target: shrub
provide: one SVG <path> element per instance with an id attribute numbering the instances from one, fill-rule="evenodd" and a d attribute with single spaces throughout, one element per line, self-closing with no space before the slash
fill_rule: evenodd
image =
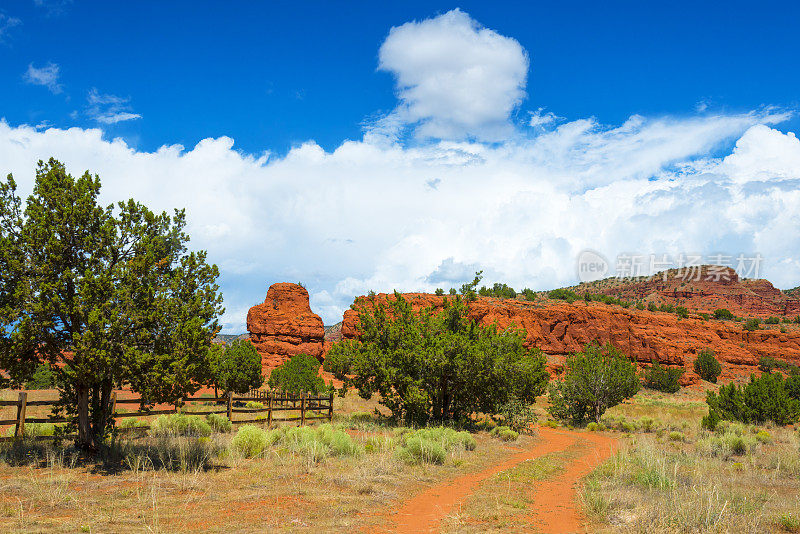
<path id="1" fill-rule="evenodd" d="M 721 366 L 719 362 L 716 358 L 714 352 L 708 349 L 703 349 L 697 356 L 694 363 L 694 368 L 698 375 L 704 380 L 716 383 L 717 379 L 721 373 Z"/>
<path id="2" fill-rule="evenodd" d="M 585 346 L 582 352 L 574 354 L 567 359 L 566 368 L 563 379 L 552 384 L 550 388 L 550 406 L 548 410 L 555 418 L 578 425 L 591 420 L 598 422 L 607 409 L 634 395 L 638 392 L 640 385 L 636 375 L 636 367 L 624 354 L 610 344 L 603 346 L 593 343 Z"/>
<path id="3" fill-rule="evenodd" d="M 759 359 L 758 367 L 762 372 L 769 373 L 777 367 L 777 361 L 772 357 L 768 356 L 764 356 Z"/>
<path id="4" fill-rule="evenodd" d="M 641 417 L 638 422 L 639 426 L 643 432 L 651 432 L 659 426 L 658 422 L 653 419 L 654 418 L 648 417 Z"/>
<path id="5" fill-rule="evenodd" d="M 231 431 L 232 425 L 231 421 L 224 415 L 213 413 L 206 415 L 206 420 L 209 425 L 215 432 L 226 433 Z"/>
<path id="6" fill-rule="evenodd" d="M 721 308 L 714 311 L 714 318 L 721 320 L 733 320 L 734 316 L 732 312 L 723 308 Z"/>
<path id="7" fill-rule="evenodd" d="M 48 363 L 41 363 L 36 369 L 30 380 L 27 381 L 25 385 L 26 389 L 31 390 L 50 389 L 56 386 L 56 376 Z"/>
<path id="8" fill-rule="evenodd" d="M 653 361 L 650 367 L 645 371 L 644 378 L 644 383 L 646 387 L 652 389 L 668 393 L 674 393 L 680 390 L 679 380 L 685 370 L 681 368 L 671 368 L 663 366 L 657 361 Z"/>
<path id="9" fill-rule="evenodd" d="M 443 296 L 445 293 L 443 289 L 441 288 L 437 288 L 435 291 L 435 295 L 438 296 Z"/>
<path id="10" fill-rule="evenodd" d="M 469 318 L 467 306 L 460 297 L 445 300 L 443 309 L 437 314 L 428 309 L 415 312 L 409 302 L 398 292 L 393 297 L 366 303 L 359 311 L 360 340 L 347 340 L 336 343 L 326 355 L 325 369 L 344 381 L 344 388 L 355 387 L 364 399 L 379 393 L 381 404 L 391 410 L 393 418 L 404 420 L 407 424 L 421 426 L 433 421 L 459 421 L 475 412 L 497 414 L 512 398 L 529 405 L 544 392 L 549 376 L 545 367 L 546 359 L 540 350 L 525 348 L 525 332 L 513 329 L 499 330 L 495 325 L 481 326 Z"/>
<path id="11" fill-rule="evenodd" d="M 449 293 L 451 296 L 455 296 L 457 294 L 457 290 L 454 288 L 450 288 Z"/>
<path id="12" fill-rule="evenodd" d="M 756 440 L 760 442 L 761 443 L 769 443 L 772 441 L 772 437 L 770 433 L 764 430 L 761 430 L 756 433 Z"/>
<path id="13" fill-rule="evenodd" d="M 794 321 L 795 322 L 793 323 L 800 324 L 800 315 L 799 315 L 795 317 Z"/>
<path id="14" fill-rule="evenodd" d="M 756 318 L 753 318 L 749 319 L 745 322 L 744 329 L 748 331 L 754 331 L 759 330 L 761 322 L 760 319 Z"/>
<path id="15" fill-rule="evenodd" d="M 771 421 L 780 425 L 788 424 L 796 421 L 800 415 L 800 401 L 792 397 L 793 380 L 784 381 L 783 376 L 779 374 L 767 374 L 757 377 L 751 374 L 750 381 L 747 385 L 740 387 L 733 383 L 721 387 L 717 393 L 708 391 L 706 401 L 709 407 L 709 418 L 714 413 L 719 420 L 738 421 L 746 423 L 762 423 L 766 421 Z M 786 388 L 788 381 L 790 389 Z"/>
<path id="16" fill-rule="evenodd" d="M 764 320 L 764 324 L 776 325 L 779 324 L 780 320 L 777 316 L 771 316 Z"/>
<path id="17" fill-rule="evenodd" d="M 658 311 L 658 307 L 655 303 L 651 302 L 649 302 L 647 307 L 648 311 L 654 312 Z"/>
<path id="18" fill-rule="evenodd" d="M 142 428 L 150 426 L 146 421 L 131 417 L 122 419 L 116 426 L 121 429 L 138 428 Z"/>
<path id="19" fill-rule="evenodd" d="M 447 453 L 456 450 L 463 450 L 470 451 L 475 449 L 476 443 L 473 437 L 467 432 L 459 432 L 447 427 L 433 427 L 412 431 L 406 431 L 399 435 L 400 446 L 397 450 L 398 457 L 408 463 L 429 463 L 442 464 L 446 459 Z M 504 427 L 496 427 L 492 432 L 497 435 L 496 429 Z"/>
<path id="20" fill-rule="evenodd" d="M 251 458 L 260 455 L 264 450 L 268 443 L 268 433 L 261 428 L 251 425 L 244 425 L 239 428 L 230 445 L 241 455 L 246 458 Z"/>
<path id="21" fill-rule="evenodd" d="M 593 431 L 591 432 L 598 431 L 600 428 L 601 423 L 594 422 L 589 422 L 586 427 L 588 431 Z"/>
<path id="22" fill-rule="evenodd" d="M 182 436 L 203 437 L 210 436 L 212 432 L 212 428 L 205 420 L 198 416 L 193 416 L 177 413 L 176 414 L 164 415 L 159 416 L 151 425 L 150 429 L 152 435 L 157 436 Z"/>
<path id="23" fill-rule="evenodd" d="M 688 318 L 689 314 L 689 313 L 688 309 L 682 306 L 677 306 L 675 309 L 675 313 L 681 318 Z"/>
<path id="24" fill-rule="evenodd" d="M 518 399 L 512 397 L 509 401 L 502 405 L 500 409 L 500 413 L 503 417 L 506 425 L 516 432 L 524 432 L 529 430 L 532 424 L 536 422 L 537 418 L 535 413 L 531 406 L 527 403 Z"/>
<path id="25" fill-rule="evenodd" d="M 244 407 L 248 409 L 259 410 L 264 408 L 264 404 L 260 402 L 251 400 L 246 403 Z"/>
<path id="26" fill-rule="evenodd" d="M 669 441 L 683 441 L 684 439 L 684 434 L 678 431 L 673 431 L 669 432 L 668 437 Z"/>
<path id="27" fill-rule="evenodd" d="M 503 441 L 509 442 L 518 440 L 519 434 L 510 428 L 506 426 L 496 426 L 489 434 Z"/>
<path id="28" fill-rule="evenodd" d="M 564 300 L 570 303 L 580 299 L 579 295 L 572 291 L 567 289 L 560 288 L 548 292 L 548 298 L 554 300 Z"/>
<path id="29" fill-rule="evenodd" d="M 231 391 L 242 394 L 246 393 L 252 389 L 258 389 L 263 383 L 262 366 L 261 357 L 248 339 L 238 339 L 223 347 L 215 346 L 210 357 L 209 371 L 211 375 L 211 382 L 215 388 L 220 388 L 225 391 Z"/>
<path id="30" fill-rule="evenodd" d="M 702 312 L 698 314 L 701 318 L 704 322 L 705 321 L 709 320 L 710 316 L 710 314 Z"/>
<path id="31" fill-rule="evenodd" d="M 271 388 L 299 396 L 304 393 L 315 394 L 321 393 L 325 388 L 324 380 L 319 376 L 320 362 L 315 357 L 302 353 L 294 356 L 289 360 L 271 372 L 268 383 Z"/>
<path id="32" fill-rule="evenodd" d="M 641 302 L 640 302 L 636 304 L 636 309 L 639 310 L 643 310 L 645 309 L 645 305 Z"/>

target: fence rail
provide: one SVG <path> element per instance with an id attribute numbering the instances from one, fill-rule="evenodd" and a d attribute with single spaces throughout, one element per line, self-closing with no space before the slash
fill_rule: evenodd
<path id="1" fill-rule="evenodd" d="M 294 396 L 286 393 L 256 390 L 248 392 L 245 396 L 236 397 L 231 393 L 222 397 L 189 397 L 182 399 L 181 403 L 170 408 L 127 412 L 117 411 L 117 405 L 141 404 L 141 398 L 130 398 L 118 399 L 116 391 L 112 393 L 111 408 L 114 420 L 134 417 L 143 417 L 179 413 L 190 415 L 225 414 L 234 425 L 238 424 L 258 422 L 271 425 L 275 422 L 288 422 L 299 421 L 302 426 L 308 421 L 321 420 L 332 421 L 334 398 L 333 392 L 327 395 L 306 395 Z M 0 420 L 0 426 L 14 425 L 14 436 L 0 436 L 0 442 L 11 441 L 25 436 L 25 423 L 63 423 L 73 421 L 70 417 L 27 417 L 27 408 L 31 406 L 55 406 L 59 400 L 28 400 L 28 392 L 20 391 L 18 400 L 0 400 L 0 407 L 17 407 L 15 419 Z M 217 408 L 194 410 L 186 410 L 187 403 L 197 403 L 212 404 Z M 299 412 L 299 416 L 277 418 L 272 415 L 276 412 Z M 254 418 L 234 419 L 234 414 L 265 414 Z M 262 407 L 245 407 L 248 401 L 261 403 Z M 52 436 L 35 436 L 36 439 L 52 439 Z M 135 428 L 147 428 L 143 426 Z"/>

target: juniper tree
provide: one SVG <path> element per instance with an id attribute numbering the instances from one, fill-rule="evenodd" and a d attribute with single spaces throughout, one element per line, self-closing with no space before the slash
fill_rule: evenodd
<path id="1" fill-rule="evenodd" d="M 23 212 L 12 175 L 0 187 L 0 326 L 2 330 L 0 365 L 14 382 L 24 381 L 40 363 L 50 363 L 62 392 L 62 408 L 75 417 L 79 447 L 96 450 L 111 425 L 110 400 L 113 389 L 126 386 L 141 395 L 143 407 L 162 402 L 175 402 L 196 390 L 204 380 L 211 340 L 218 330 L 217 318 L 223 311 L 216 281 L 218 268 L 206 262 L 206 252 L 187 252 L 184 211 L 156 214 L 133 200 L 103 207 L 99 202 L 100 178 L 86 173 L 74 179 L 59 162 L 51 158 L 48 163 L 39 162 L 33 192 L 28 198 Z"/>

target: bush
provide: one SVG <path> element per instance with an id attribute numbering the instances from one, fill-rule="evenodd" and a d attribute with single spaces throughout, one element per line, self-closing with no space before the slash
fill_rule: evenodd
<path id="1" fill-rule="evenodd" d="M 601 423 L 593 422 L 589 422 L 586 427 L 588 431 L 592 431 L 592 432 L 605 430 L 607 428 Z"/>
<path id="2" fill-rule="evenodd" d="M 537 418 L 535 412 L 529 404 L 512 397 L 509 401 L 501 406 L 500 413 L 503 417 L 506 425 L 516 432 L 524 432 L 529 431 L 531 426 L 536 422 Z"/>
<path id="3" fill-rule="evenodd" d="M 245 406 L 246 409 L 259 410 L 264 409 L 264 404 L 260 402 L 251 400 L 246 403 Z"/>
<path id="4" fill-rule="evenodd" d="M 503 441 L 509 442 L 518 440 L 519 434 L 510 428 L 506 426 L 498 426 L 491 430 L 490 435 L 494 436 Z"/>
<path id="5" fill-rule="evenodd" d="M 721 308 L 714 311 L 714 318 L 721 320 L 733 320 L 734 316 L 732 312 L 726 309 Z"/>
<path id="6" fill-rule="evenodd" d="M 760 319 L 754 318 L 750 319 L 749 319 L 745 322 L 744 329 L 748 331 L 754 331 L 759 330 L 761 322 Z"/>
<path id="7" fill-rule="evenodd" d="M 298 396 L 304 393 L 315 395 L 325 391 L 325 382 L 319 375 L 320 362 L 315 357 L 302 353 L 294 356 L 289 360 L 271 372 L 268 383 L 271 388 Z"/>
<path id="8" fill-rule="evenodd" d="M 56 387 L 56 376 L 48 363 L 41 363 L 36 369 L 30 380 L 26 382 L 25 387 L 29 390 L 33 390 L 50 389 Z"/>
<path id="9" fill-rule="evenodd" d="M 435 295 L 438 296 L 443 296 L 445 293 L 443 289 L 441 288 L 437 288 L 435 291 Z"/>
<path id="10" fill-rule="evenodd" d="M 246 458 L 250 458 L 261 455 L 268 444 L 268 433 L 261 428 L 251 425 L 244 425 L 239 428 L 230 445 L 241 455 Z"/>
<path id="11" fill-rule="evenodd" d="M 225 433 L 230 432 L 232 428 L 232 424 L 230 420 L 224 415 L 213 413 L 206 415 L 206 420 L 209 425 L 213 431 L 221 433 Z"/>
<path id="12" fill-rule="evenodd" d="M 775 316 L 771 316 L 764 320 L 764 324 L 776 325 L 780 323 L 780 319 Z"/>
<path id="13" fill-rule="evenodd" d="M 653 361 L 651 365 L 644 373 L 644 381 L 645 387 L 656 390 L 668 393 L 674 393 L 680 390 L 679 380 L 685 370 L 681 368 L 671 368 L 663 366 L 657 361 Z"/>
<path id="14" fill-rule="evenodd" d="M 641 417 L 638 422 L 639 426 L 643 432 L 651 432 L 656 429 L 660 425 L 657 421 L 652 418 L 648 417 Z"/>
<path id="15" fill-rule="evenodd" d="M 772 437 L 770 433 L 764 430 L 760 430 L 760 431 L 756 433 L 756 440 L 763 444 L 769 443 L 772 441 Z"/>
<path id="16" fill-rule="evenodd" d="M 591 420 L 598 422 L 607 409 L 636 394 L 640 387 L 636 374 L 636 366 L 621 352 L 610 344 L 603 346 L 593 343 L 585 346 L 583 351 L 572 355 L 567 360 L 564 378 L 550 385 L 550 401 L 549 412 L 557 419 L 579 425 Z"/>
<path id="17" fill-rule="evenodd" d="M 564 300 L 570 303 L 579 300 L 580 296 L 571 290 L 560 288 L 548 292 L 548 298 L 554 300 Z"/>
<path id="18" fill-rule="evenodd" d="M 248 339 L 238 339 L 223 347 L 214 346 L 210 358 L 209 371 L 211 375 L 211 383 L 217 388 L 242 394 L 246 393 L 252 389 L 258 389 L 263 383 L 262 366 L 261 357 Z"/>
<path id="19" fill-rule="evenodd" d="M 414 431 L 403 432 L 399 437 L 400 446 L 397 450 L 397 456 L 407 463 L 427 463 L 442 464 L 446 459 L 447 453 L 456 450 L 470 451 L 475 449 L 476 443 L 473 437 L 467 432 L 459 432 L 447 427 L 433 427 Z"/>
<path id="20" fill-rule="evenodd" d="M 757 378 L 753 373 L 747 386 L 740 387 L 733 383 L 721 387 L 717 393 L 708 391 L 706 401 L 709 407 L 709 418 L 715 418 L 719 420 L 738 421 L 745 423 L 762 423 L 770 420 L 776 424 L 783 425 L 795 422 L 800 414 L 800 401 L 792 396 L 795 381 L 791 379 L 784 382 L 783 376 L 779 374 L 763 374 Z M 713 426 L 718 427 L 719 423 Z"/>
<path id="21" fill-rule="evenodd" d="M 155 436 L 177 436 L 206 437 L 211 435 L 212 431 L 211 427 L 205 420 L 198 416 L 193 416 L 178 413 L 167 415 L 161 415 L 151 424 L 150 429 L 151 434 Z"/>
<path id="22" fill-rule="evenodd" d="M 118 429 L 141 428 L 147 427 L 150 425 L 145 421 L 143 421 L 137 418 L 129 417 L 131 418 L 125 418 L 116 425 Z"/>
<path id="23" fill-rule="evenodd" d="M 684 434 L 678 431 L 673 431 L 669 432 L 668 437 L 669 441 L 683 441 L 684 439 Z"/>
<path id="24" fill-rule="evenodd" d="M 443 309 L 435 314 L 429 309 L 414 311 L 410 303 L 399 293 L 384 300 L 366 301 L 359 311 L 360 340 L 346 340 L 335 343 L 326 356 L 325 369 L 344 382 L 344 389 L 355 387 L 364 399 L 379 393 L 381 404 L 389 409 L 395 419 L 400 419 L 411 425 L 422 426 L 432 421 L 459 421 L 474 413 L 496 414 L 513 399 L 529 405 L 544 392 L 549 376 L 545 368 L 546 360 L 541 350 L 525 348 L 525 332 L 511 328 L 501 331 L 495 325 L 481 326 L 468 317 L 468 309 L 460 297 L 445 299 Z"/>
<path id="25" fill-rule="evenodd" d="M 708 349 L 703 349 L 700 352 L 694 362 L 694 369 L 701 378 L 701 379 L 716 383 L 717 379 L 721 373 L 721 366 L 719 362 L 716 358 L 714 352 Z"/>
<path id="26" fill-rule="evenodd" d="M 649 302 L 647 307 L 648 311 L 653 312 L 654 312 L 658 311 L 658 307 L 655 303 L 651 302 Z"/>
<path id="27" fill-rule="evenodd" d="M 677 306 L 675 309 L 675 313 L 681 318 L 688 318 L 689 314 L 689 313 L 688 309 L 682 306 Z"/>

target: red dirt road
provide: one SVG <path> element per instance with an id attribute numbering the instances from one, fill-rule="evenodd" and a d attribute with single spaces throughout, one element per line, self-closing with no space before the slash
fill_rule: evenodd
<path id="1" fill-rule="evenodd" d="M 527 519 L 532 529 L 545 533 L 562 533 L 581 532 L 582 518 L 578 512 L 576 500 L 576 483 L 616 450 L 616 441 L 610 437 L 592 433 L 540 428 L 538 432 L 543 441 L 529 449 L 513 455 L 503 462 L 481 472 L 462 476 L 448 482 L 429 488 L 403 504 L 396 514 L 388 520 L 395 523 L 391 531 L 398 533 L 422 533 L 435 532 L 443 519 L 449 515 L 456 506 L 472 494 L 481 482 L 498 473 L 514 467 L 524 461 L 551 453 L 562 451 L 579 441 L 587 444 L 580 456 L 572 460 L 565 472 L 551 479 L 542 481 L 531 488 L 534 504 Z"/>

